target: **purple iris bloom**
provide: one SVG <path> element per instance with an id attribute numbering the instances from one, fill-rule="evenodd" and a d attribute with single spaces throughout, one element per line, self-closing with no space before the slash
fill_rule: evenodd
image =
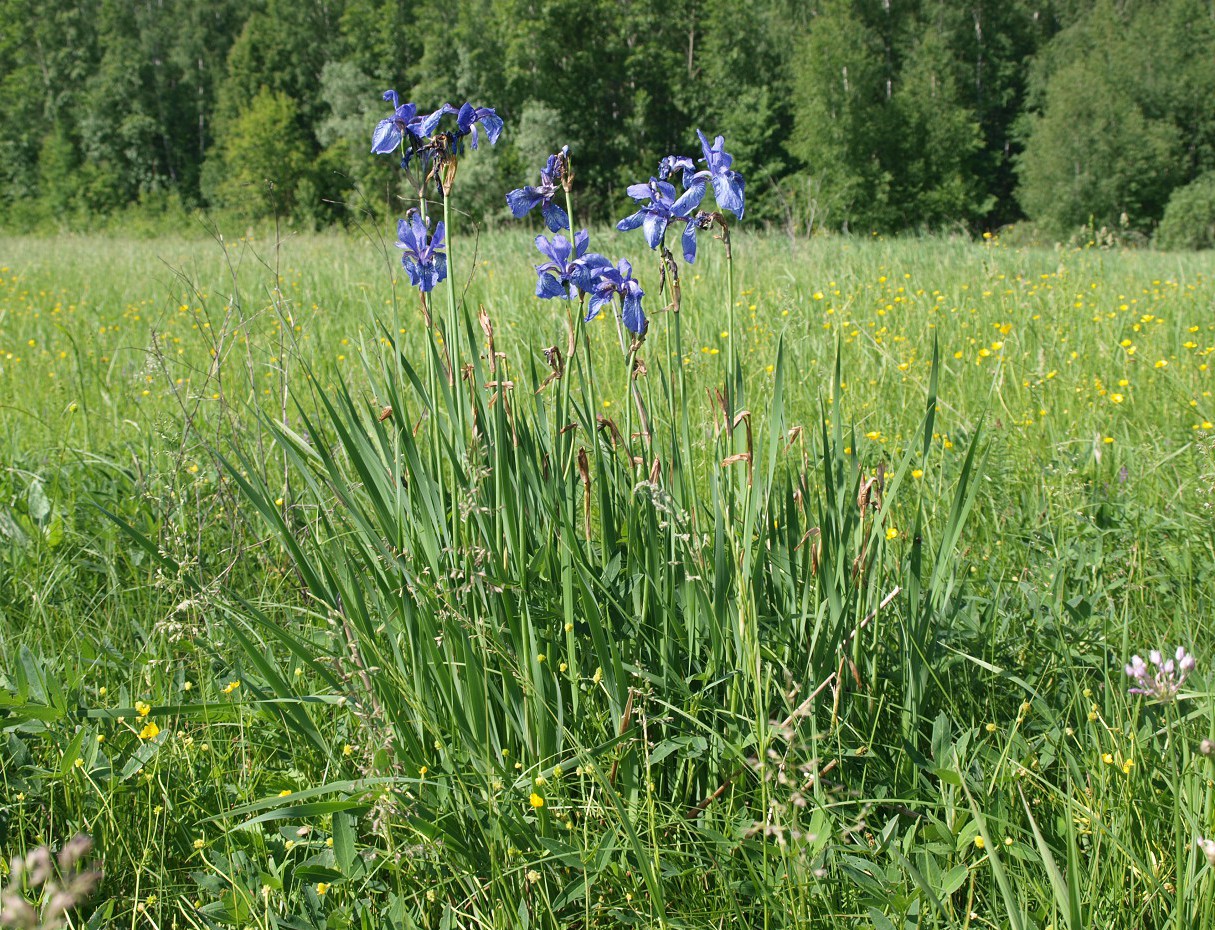
<path id="1" fill-rule="evenodd" d="M 478 147 L 478 130 L 476 124 L 479 123 L 484 127 L 489 143 L 494 146 L 504 126 L 504 122 L 496 113 L 495 108 L 475 107 L 467 102 L 457 109 L 445 103 L 438 109 L 421 120 L 420 128 L 423 135 L 431 135 L 438 125 L 442 117 L 447 114 L 455 114 L 457 118 L 457 129 L 453 134 L 454 140 L 459 140 L 468 135 L 472 137 L 471 145 L 474 150 Z"/>
<path id="2" fill-rule="evenodd" d="M 682 178 L 685 188 L 690 186 L 689 182 L 691 174 L 695 172 L 695 166 L 691 157 L 668 155 L 661 160 L 658 172 L 658 180 L 667 181 L 677 170 L 682 172 Z"/>
<path id="3" fill-rule="evenodd" d="M 614 269 L 610 264 L 598 270 L 595 276 L 586 321 L 590 322 L 598 315 L 604 304 L 610 302 L 614 296 L 619 295 L 622 303 L 621 319 L 627 329 L 637 335 L 642 335 L 646 331 L 647 323 L 641 304 L 644 292 L 637 281 L 633 279 L 631 263 L 621 258 Z"/>
<path id="4" fill-rule="evenodd" d="M 611 262 L 603 256 L 596 253 L 586 254 L 590 236 L 585 229 L 575 234 L 573 245 L 562 235 L 555 235 L 551 241 L 542 235 L 536 237 L 535 243 L 539 251 L 550 260 L 535 267 L 538 274 L 536 296 L 543 299 L 557 298 L 570 299 L 577 297 L 579 291 L 590 292 L 594 289 L 598 271 L 611 268 Z"/>
<path id="5" fill-rule="evenodd" d="M 712 147 L 703 133 L 698 129 L 697 134 L 701 143 L 704 156 L 703 160 L 709 170 L 698 173 L 696 177 L 711 179 L 716 201 L 721 209 L 731 211 L 739 220 L 743 218 L 745 181 L 741 174 L 731 169 L 733 157 L 724 151 L 724 136 L 716 136 Z"/>
<path id="6" fill-rule="evenodd" d="M 507 203 L 514 217 L 521 218 L 537 206 L 541 204 L 541 211 L 545 222 L 550 231 L 555 232 L 568 228 L 569 220 L 565 210 L 553 201 L 558 191 L 558 183 L 564 158 L 568 151 L 568 147 L 564 147 L 562 152 L 548 157 L 545 168 L 541 170 L 541 184 L 535 187 L 529 186 L 508 192 L 506 196 Z"/>
<path id="7" fill-rule="evenodd" d="M 657 248 L 663 241 L 668 224 L 675 220 L 684 220 L 686 225 L 683 237 L 684 257 L 689 263 L 694 261 L 696 252 L 695 221 L 693 214 L 703 198 L 706 187 L 706 180 L 697 176 L 685 192 L 676 199 L 674 186 L 668 182 L 652 178 L 648 184 L 634 184 L 627 187 L 627 194 L 637 201 L 650 200 L 637 211 L 617 223 L 617 230 L 626 231 L 643 227 L 646 240 L 652 249 Z"/>
<path id="8" fill-rule="evenodd" d="M 417 114 L 417 106 L 411 103 L 400 104 L 397 92 L 391 89 L 384 92 L 383 99 L 394 107 L 393 115 L 379 122 L 374 130 L 371 150 L 373 154 L 392 154 L 400 145 L 407 133 L 419 142 L 425 134 L 420 132 L 421 118 Z"/>
<path id="9" fill-rule="evenodd" d="M 698 230 L 708 230 L 712 225 L 712 215 L 701 210 L 694 216 L 688 218 L 681 240 L 685 261 L 690 264 L 694 262 L 697 250 L 697 243 L 696 234 Z"/>
<path id="10" fill-rule="evenodd" d="M 403 250 L 402 262 L 411 284 L 418 287 L 422 293 L 430 291 L 447 276 L 447 258 L 441 250 L 444 246 L 445 230 L 443 221 L 437 223 L 433 235 L 428 238 L 428 223 L 414 210 L 409 210 L 406 219 L 399 220 L 397 247 Z"/>

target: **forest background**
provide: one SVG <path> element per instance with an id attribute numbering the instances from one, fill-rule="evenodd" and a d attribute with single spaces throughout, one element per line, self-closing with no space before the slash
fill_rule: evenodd
<path id="1" fill-rule="evenodd" d="M 275 214 L 304 229 L 350 222 L 349 203 L 390 213 L 391 159 L 369 159 L 369 127 L 389 112 L 380 94 L 391 86 L 426 112 L 446 102 L 494 106 L 512 128 L 505 141 L 469 164 L 462 186 L 465 208 L 488 225 L 508 216 L 503 193 L 534 177 L 546 154 L 569 143 L 584 193 L 580 206 L 601 222 L 628 210 L 623 191 L 638 169 L 684 147 L 694 128 L 725 135 L 747 180 L 751 217 L 799 234 L 821 228 L 859 232 L 991 230 L 1028 217 L 1042 235 L 1062 238 L 1103 227 L 1124 241 L 1156 239 L 1167 247 L 1210 245 L 1215 226 L 1215 5 L 1208 0 L 756 0 L 747 3 L 686 0 L 460 0 L 440 4 L 382 0 L 102 0 L 0 0 L 0 217 L 10 231 L 116 228 L 178 231 L 197 208 L 255 219 Z"/>

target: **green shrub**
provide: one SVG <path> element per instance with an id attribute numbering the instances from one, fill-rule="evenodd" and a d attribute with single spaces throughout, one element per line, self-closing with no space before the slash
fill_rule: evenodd
<path id="1" fill-rule="evenodd" d="M 1155 243 L 1158 248 L 1169 250 L 1197 250 L 1215 247 L 1215 172 L 1208 172 L 1189 184 L 1176 190 L 1170 198 L 1155 238 Z"/>

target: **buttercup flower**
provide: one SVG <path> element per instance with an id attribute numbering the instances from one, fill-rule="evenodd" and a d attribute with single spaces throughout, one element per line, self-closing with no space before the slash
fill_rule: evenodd
<path id="1" fill-rule="evenodd" d="M 513 216 L 520 219 L 537 206 L 541 204 L 541 211 L 546 224 L 553 233 L 569 227 L 569 220 L 564 209 L 554 202 L 558 189 L 564 158 L 568 153 L 568 147 L 563 147 L 562 152 L 548 157 L 546 165 L 541 171 L 541 184 L 535 187 L 529 186 L 508 192 L 506 199 Z"/>
<path id="2" fill-rule="evenodd" d="M 399 220 L 397 247 L 403 250 L 402 262 L 411 284 L 418 287 L 422 293 L 428 292 L 447 276 L 447 262 L 445 254 L 441 250 L 444 244 L 445 228 L 442 220 L 436 224 L 433 235 L 428 237 L 427 225 L 415 209 L 407 212 L 407 218 Z"/>

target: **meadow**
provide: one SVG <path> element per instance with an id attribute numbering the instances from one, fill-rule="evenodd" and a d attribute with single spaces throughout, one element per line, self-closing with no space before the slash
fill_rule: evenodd
<path id="1" fill-rule="evenodd" d="M 697 264 L 684 267 L 678 324 L 659 295 L 657 261 L 637 237 L 596 231 L 596 249 L 633 256 L 652 322 L 631 389 L 611 313 L 575 328 L 560 302 L 536 300 L 532 231 L 464 232 L 452 252 L 464 312 L 454 342 L 468 373 L 444 377 L 447 340 L 432 339 L 391 245 L 372 233 L 283 235 L 266 230 L 143 240 L 112 237 L 0 238 L 0 849 L 14 857 L 88 833 L 103 877 L 73 927 L 1002 927 L 1215 927 L 1215 758 L 1210 676 L 1215 608 L 1215 285 L 1208 256 L 1141 251 L 1018 248 L 1003 241 L 825 236 L 806 240 L 735 232 L 732 294 L 719 247 L 704 234 Z M 1197 659 L 1150 695 L 1132 694 L 1131 657 L 1183 647 Z M 735 356 L 742 380 L 723 393 Z"/>

